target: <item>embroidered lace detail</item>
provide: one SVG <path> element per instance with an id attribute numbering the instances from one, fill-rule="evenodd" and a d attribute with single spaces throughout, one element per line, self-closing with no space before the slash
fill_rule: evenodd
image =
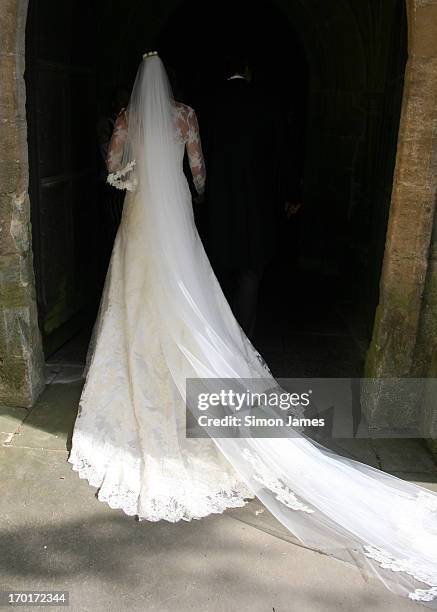
<path id="1" fill-rule="evenodd" d="M 206 172 L 196 112 L 191 107 L 175 101 L 172 109 L 175 129 L 175 142 L 181 149 L 181 156 L 186 148 L 194 185 L 198 194 L 201 195 L 205 192 Z M 107 165 L 109 173 L 107 182 L 118 189 L 130 191 L 135 191 L 138 183 L 135 175 L 128 179 L 124 178 L 135 166 L 135 159 L 124 167 L 120 168 L 123 156 L 123 152 L 128 135 L 128 114 L 123 110 L 119 115 L 116 121 L 108 150 Z"/>
<path id="2" fill-rule="evenodd" d="M 246 459 L 252 464 L 256 471 L 253 475 L 254 479 L 262 484 L 275 494 L 276 499 L 291 509 L 313 514 L 315 510 L 306 505 L 298 499 L 294 492 L 279 479 L 275 477 L 271 471 L 248 449 L 244 449 L 243 454 Z"/>
<path id="3" fill-rule="evenodd" d="M 73 470 L 76 471 L 81 479 L 86 479 L 91 486 L 98 488 L 97 497 L 100 501 L 107 503 L 113 509 L 120 509 L 126 514 L 131 516 L 137 515 L 138 492 L 128 488 L 120 483 L 116 484 L 109 481 L 105 476 L 105 471 L 92 466 L 90 462 L 79 452 L 74 446 L 68 460 L 72 465 Z"/>
<path id="4" fill-rule="evenodd" d="M 437 598 L 437 587 L 433 587 L 425 590 L 423 589 L 417 589 L 412 593 L 409 594 L 409 598 L 416 601 L 428 601 L 426 602 L 432 601 Z"/>
<path id="5" fill-rule="evenodd" d="M 409 598 L 416 601 L 431 601 L 437 597 L 437 572 L 431 572 L 426 568 L 422 568 L 415 565 L 410 559 L 397 559 L 387 552 L 382 549 L 366 545 L 364 547 L 366 556 L 376 561 L 382 568 L 390 570 L 394 572 L 402 572 L 407 574 L 419 581 L 430 586 L 430 589 L 417 589 L 408 595 Z"/>
<path id="6" fill-rule="evenodd" d="M 135 160 L 133 160 L 122 169 L 108 174 L 107 182 L 114 187 L 121 190 L 134 191 L 138 185 L 138 181 L 136 177 L 132 175 L 130 179 L 123 178 L 132 171 L 136 164 Z"/>
<path id="7" fill-rule="evenodd" d="M 179 102 L 175 102 L 173 108 L 173 117 L 177 138 L 180 143 L 185 146 L 193 180 L 194 185 L 198 194 L 201 195 L 205 192 L 206 172 L 200 136 L 198 121 L 194 109 Z"/>
<path id="8" fill-rule="evenodd" d="M 202 499 L 193 499 L 193 491 L 186 491 L 184 500 L 174 497 L 167 496 L 148 500 L 146 505 L 142 505 L 139 520 L 146 520 L 154 522 L 165 520 L 170 522 L 198 520 L 212 514 L 222 514 L 226 509 L 241 507 L 245 506 L 248 500 L 254 497 L 249 494 L 245 494 L 237 487 L 228 491 L 219 491 Z M 194 504 L 196 507 L 196 511 L 191 510 Z"/>
<path id="9" fill-rule="evenodd" d="M 254 496 L 244 483 L 238 480 L 229 482 L 228 488 L 214 488 L 214 484 L 205 482 L 193 488 L 192 481 L 182 481 L 169 476 L 167 483 L 160 478 L 160 488 L 172 492 L 156 495 L 147 491 L 143 499 L 141 492 L 141 482 L 140 478 L 141 468 L 139 460 L 128 460 L 128 455 L 117 456 L 117 451 L 108 448 L 106 457 L 101 453 L 92 450 L 81 434 L 76 433 L 73 447 L 68 460 L 81 479 L 86 479 L 90 485 L 97 488 L 97 499 L 108 504 L 113 509 L 120 509 L 129 516 L 137 516 L 139 520 L 176 522 L 181 520 L 189 521 L 203 518 L 211 514 L 220 514 L 230 508 L 243 507 Z M 92 459 L 87 458 L 92 454 Z M 133 483 L 131 487 L 127 483 Z"/>

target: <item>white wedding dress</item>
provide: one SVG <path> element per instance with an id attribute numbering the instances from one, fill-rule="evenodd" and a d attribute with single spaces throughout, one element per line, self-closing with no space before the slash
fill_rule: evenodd
<path id="1" fill-rule="evenodd" d="M 186 148 L 196 188 L 202 193 L 205 175 L 195 111 L 174 101 L 161 60 L 154 54 L 141 62 L 127 112 L 119 117 L 111 146 L 109 182 L 128 191 L 88 355 L 85 384 L 76 421 L 69 460 L 75 470 L 98 489 L 98 499 L 141 519 L 177 521 L 198 518 L 241 505 L 255 494 L 274 516 L 307 546 L 368 567 L 394 592 L 437 609 L 437 495 L 353 460 L 339 456 L 287 427 L 280 438 L 254 438 L 245 430 L 240 438 L 189 439 L 185 437 L 186 379 L 252 379 L 253 388 L 275 382 L 268 368 L 237 323 L 208 262 L 194 223 L 190 191 L 181 166 Z"/>
<path id="2" fill-rule="evenodd" d="M 245 504 L 245 498 L 254 497 L 213 442 L 208 439 L 186 439 L 185 434 L 185 405 L 173 382 L 162 347 L 162 343 L 169 342 L 165 312 L 157 311 L 153 298 L 153 275 L 150 270 L 151 260 L 145 226 L 147 220 L 139 193 L 128 191 L 108 270 L 99 313 L 88 355 L 86 383 L 80 401 L 79 417 L 74 430 L 72 450 L 69 460 L 80 475 L 99 488 L 98 497 L 114 508 L 121 508 L 125 513 L 152 521 L 164 520 L 173 521 L 197 519 Z M 173 116 L 177 131 L 177 141 L 175 145 L 181 170 L 186 147 L 195 186 L 199 193 L 204 193 L 205 170 L 196 116 L 192 108 L 175 102 Z M 123 112 L 116 123 L 110 148 L 109 167 L 114 168 L 120 164 L 123 145 L 127 135 L 126 116 Z M 239 334 L 225 299 L 211 270 L 209 282 L 229 319 Z M 125 320 L 135 321 L 135 335 L 131 345 L 126 337 Z M 192 201 L 187 185 L 186 202 Z M 116 183 L 118 179 L 112 175 L 110 180 Z"/>

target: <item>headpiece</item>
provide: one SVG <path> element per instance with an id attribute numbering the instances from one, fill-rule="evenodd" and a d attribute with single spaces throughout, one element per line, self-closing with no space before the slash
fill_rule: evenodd
<path id="1" fill-rule="evenodd" d="M 158 52 L 156 51 L 150 51 L 152 52 L 148 52 L 143 55 L 143 59 L 145 59 L 149 57 L 156 56 L 158 55 Z"/>

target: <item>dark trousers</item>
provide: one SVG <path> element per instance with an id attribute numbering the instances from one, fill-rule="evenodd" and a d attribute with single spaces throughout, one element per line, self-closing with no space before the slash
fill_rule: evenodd
<path id="1" fill-rule="evenodd" d="M 242 268 L 236 269 L 222 269 L 217 271 L 217 276 L 225 296 L 229 303 L 238 322 L 248 337 L 252 338 L 255 326 L 259 287 L 263 276 L 263 269 L 254 270 Z"/>

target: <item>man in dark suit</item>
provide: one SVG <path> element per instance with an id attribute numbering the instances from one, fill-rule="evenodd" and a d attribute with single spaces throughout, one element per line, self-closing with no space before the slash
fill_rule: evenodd
<path id="1" fill-rule="evenodd" d="M 266 266 L 274 254 L 278 232 L 278 224 L 285 219 L 284 204 L 289 215 L 298 210 L 300 197 L 294 166 L 291 161 L 291 148 L 287 148 L 286 121 L 279 104 L 271 94 L 258 89 L 251 82 L 251 73 L 248 62 L 244 57 L 233 56 L 228 62 L 228 78 L 214 95 L 209 107 L 205 128 L 205 141 L 207 176 L 206 201 L 206 249 L 217 277 L 238 321 L 249 337 L 253 334 L 259 286 Z"/>

